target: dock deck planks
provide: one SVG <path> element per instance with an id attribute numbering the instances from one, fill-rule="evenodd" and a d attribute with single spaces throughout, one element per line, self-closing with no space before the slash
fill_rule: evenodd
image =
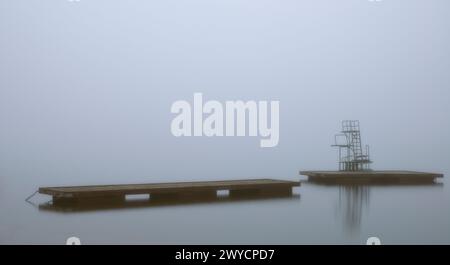
<path id="1" fill-rule="evenodd" d="M 432 173 L 411 171 L 398 171 L 393 170 L 389 171 L 356 171 L 352 172 L 344 171 L 300 171 L 300 175 L 308 176 L 308 181 L 327 182 L 373 182 L 400 182 L 404 183 L 413 182 L 433 182 L 437 178 L 443 178 L 443 174 Z"/>
<path id="2" fill-rule="evenodd" d="M 300 185 L 300 181 L 291 181 L 268 179 L 249 179 L 245 180 L 208 181 L 190 182 L 159 183 L 139 184 L 105 185 L 79 186 L 53 187 L 39 187 L 39 193 L 53 196 L 54 202 L 60 202 L 64 200 L 64 202 L 75 201 L 81 199 L 85 200 L 102 198 L 107 200 L 122 199 L 127 195 L 146 194 L 150 194 L 151 198 L 163 197 L 164 198 L 178 196 L 217 196 L 217 191 L 222 190 L 228 190 L 230 195 L 267 194 L 292 194 L 292 188 Z"/>

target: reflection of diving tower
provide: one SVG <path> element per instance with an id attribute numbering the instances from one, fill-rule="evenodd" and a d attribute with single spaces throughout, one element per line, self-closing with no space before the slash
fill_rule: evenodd
<path id="1" fill-rule="evenodd" d="M 335 143 L 332 147 L 338 147 L 339 151 L 339 171 L 365 171 L 370 170 L 370 164 L 371 162 L 369 152 L 369 146 L 366 146 L 364 153 L 362 147 L 360 131 L 359 121 L 355 120 L 347 120 L 342 122 L 342 129 L 341 133 L 335 135 Z"/>

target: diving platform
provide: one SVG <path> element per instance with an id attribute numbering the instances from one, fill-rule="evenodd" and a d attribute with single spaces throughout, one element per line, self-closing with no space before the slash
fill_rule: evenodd
<path id="1" fill-rule="evenodd" d="M 322 183 L 370 183 L 374 184 L 381 183 L 395 183 L 399 184 L 418 183 L 432 183 L 439 178 L 443 178 L 443 174 L 411 171 L 375 171 L 370 170 L 366 171 L 300 171 L 300 175 L 308 176 L 308 181 Z"/>

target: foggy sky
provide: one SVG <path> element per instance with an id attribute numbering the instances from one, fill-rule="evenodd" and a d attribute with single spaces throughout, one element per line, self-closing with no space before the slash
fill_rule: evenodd
<path id="1" fill-rule="evenodd" d="M 30 186 L 138 182 L 260 177 L 297 178 L 299 169 L 336 169 L 336 152 L 330 147 L 343 119 L 360 119 L 363 132 L 363 144 L 371 144 L 373 168 L 447 171 L 450 154 L 450 22 L 448 1 L 388 0 L 378 3 L 361 0 L 272 1 L 264 0 L 219 0 L 161 1 L 83 0 L 73 3 L 62 0 L 35 1 L 1 0 L 0 5 L 0 176 L 5 184 L 12 178 Z M 174 115 L 169 110 L 175 100 L 192 101 L 194 92 L 201 92 L 206 100 L 280 100 L 280 141 L 276 148 L 261 149 L 258 137 L 174 137 L 169 130 Z"/>

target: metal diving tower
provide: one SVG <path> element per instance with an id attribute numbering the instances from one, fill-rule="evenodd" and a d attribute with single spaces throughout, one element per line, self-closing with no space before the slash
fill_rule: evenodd
<path id="1" fill-rule="evenodd" d="M 370 159 L 369 145 L 365 145 L 365 150 L 363 150 L 362 146 L 360 129 L 360 125 L 358 120 L 346 120 L 342 122 L 342 129 L 341 133 L 335 135 L 335 144 L 331 146 L 338 148 L 339 156 L 339 171 L 370 171 L 370 165 L 372 162 Z"/>

